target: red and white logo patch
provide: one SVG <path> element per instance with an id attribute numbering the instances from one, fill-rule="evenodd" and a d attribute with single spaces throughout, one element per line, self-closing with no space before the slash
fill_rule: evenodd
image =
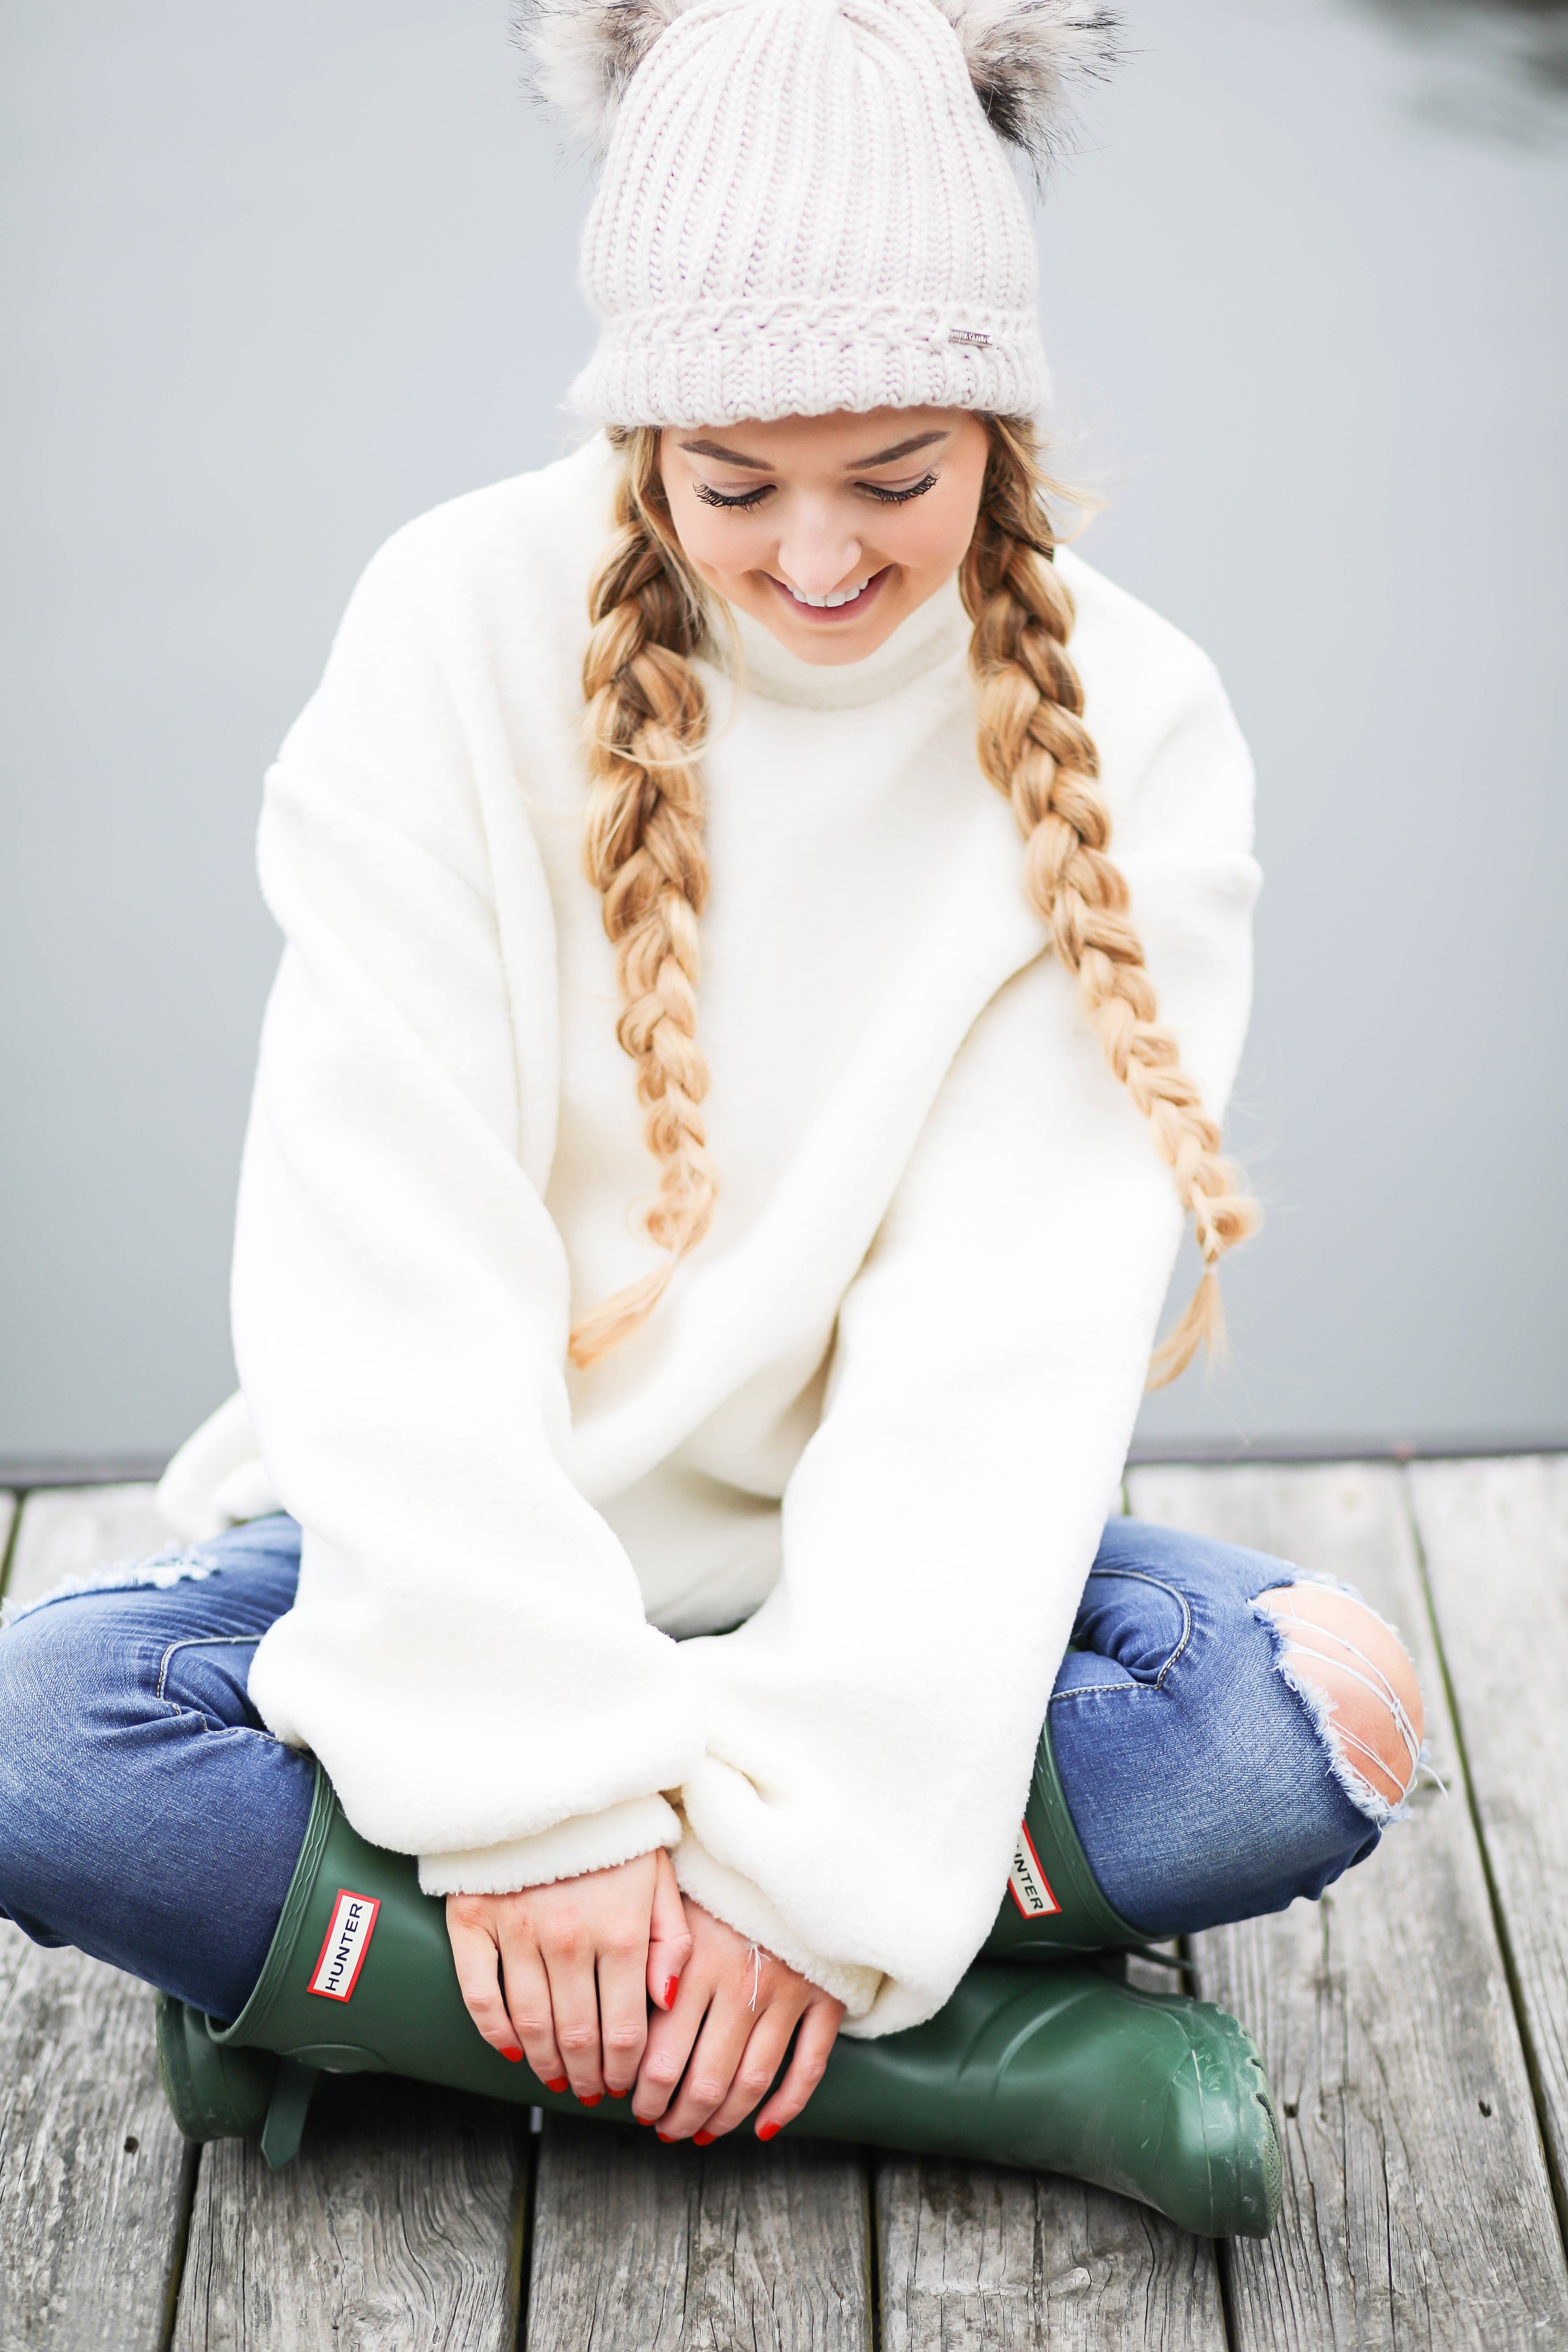
<path id="1" fill-rule="evenodd" d="M 1058 1911 L 1061 1907 L 1051 1888 L 1030 1837 L 1026 1822 L 1021 1827 L 1009 1875 L 1009 1889 L 1019 1911 L 1026 1919 L 1040 1918 Z"/>
<path id="2" fill-rule="evenodd" d="M 345 2002 L 351 1998 L 370 1942 L 380 1906 L 379 1900 L 340 1889 L 328 1931 L 308 1989 L 310 1993 Z"/>

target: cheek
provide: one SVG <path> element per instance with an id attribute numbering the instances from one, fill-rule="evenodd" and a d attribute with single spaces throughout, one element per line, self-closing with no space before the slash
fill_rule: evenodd
<path id="1" fill-rule="evenodd" d="M 902 509 L 889 509 L 891 528 L 881 534 L 889 550 L 912 571 L 950 572 L 957 568 L 970 544 L 978 508 L 978 493 L 971 494 L 966 486 L 942 487 Z"/>
<path id="2" fill-rule="evenodd" d="M 750 551 L 759 534 L 754 521 L 745 514 L 711 509 L 689 494 L 671 501 L 671 514 L 683 551 L 698 569 L 731 576 L 752 568 L 756 559 Z"/>

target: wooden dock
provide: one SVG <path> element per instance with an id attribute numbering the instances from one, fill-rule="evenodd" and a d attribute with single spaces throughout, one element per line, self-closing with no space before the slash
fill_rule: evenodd
<path id="1" fill-rule="evenodd" d="M 323 2086 L 299 2162 L 274 2177 L 248 2146 L 184 2144 L 160 2097 L 146 1990 L 100 1965 L 0 1929 L 0 2352 L 1286 2352 L 1568 2347 L 1568 1456 L 1456 1462 L 1134 1470 L 1127 1498 L 1137 1514 L 1242 1541 L 1352 1580 L 1413 1642 L 1426 1694 L 1432 1759 L 1447 1791 L 1424 1788 L 1410 1822 L 1318 1906 L 1193 1939 L 1197 1989 L 1236 2009 L 1261 2041 L 1286 2121 L 1286 2208 L 1270 2239 L 1212 2246 L 1112 2196 L 1051 2178 L 805 2145 L 666 2148 L 634 2130 L 550 2119 L 372 2078 Z M 163 1541 L 146 1486 L 41 1490 L 0 1504 L 13 1595 Z"/>

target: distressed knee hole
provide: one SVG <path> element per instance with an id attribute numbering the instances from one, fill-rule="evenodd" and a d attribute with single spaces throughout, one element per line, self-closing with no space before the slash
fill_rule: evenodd
<path id="1" fill-rule="evenodd" d="M 1384 1820 L 1403 1802 L 1413 1782 L 1424 1739 L 1424 1709 L 1415 1666 L 1398 1636 L 1363 1601 L 1331 1587 L 1306 1581 L 1268 1591 L 1254 1605 L 1270 1617 L 1278 1633 L 1279 1670 L 1312 1707 L 1342 1786 L 1375 1819 Z"/>

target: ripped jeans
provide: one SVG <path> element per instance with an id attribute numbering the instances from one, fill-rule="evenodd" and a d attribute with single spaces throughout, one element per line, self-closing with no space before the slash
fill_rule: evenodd
<path id="1" fill-rule="evenodd" d="M 292 1603 L 300 1538 L 293 1520 L 276 1515 L 195 1548 L 172 1580 L 121 1583 L 43 1602 L 0 1633 L 0 1909 L 40 1944 L 71 1944 L 226 2020 L 237 2015 L 265 1961 L 305 1832 L 315 1767 L 267 1733 L 247 1697 L 248 1666 L 262 1633 Z M 1102 1893 L 1121 1917 L 1151 1935 L 1194 1930 L 1309 1898 L 1373 1851 L 1392 1809 L 1358 1774 L 1291 1676 L 1287 1638 L 1256 1603 L 1261 1594 L 1297 1583 L 1298 1571 L 1261 1554 L 1126 1519 L 1108 1524 L 1049 1704 L 1049 1728 L 1071 1816 Z"/>

